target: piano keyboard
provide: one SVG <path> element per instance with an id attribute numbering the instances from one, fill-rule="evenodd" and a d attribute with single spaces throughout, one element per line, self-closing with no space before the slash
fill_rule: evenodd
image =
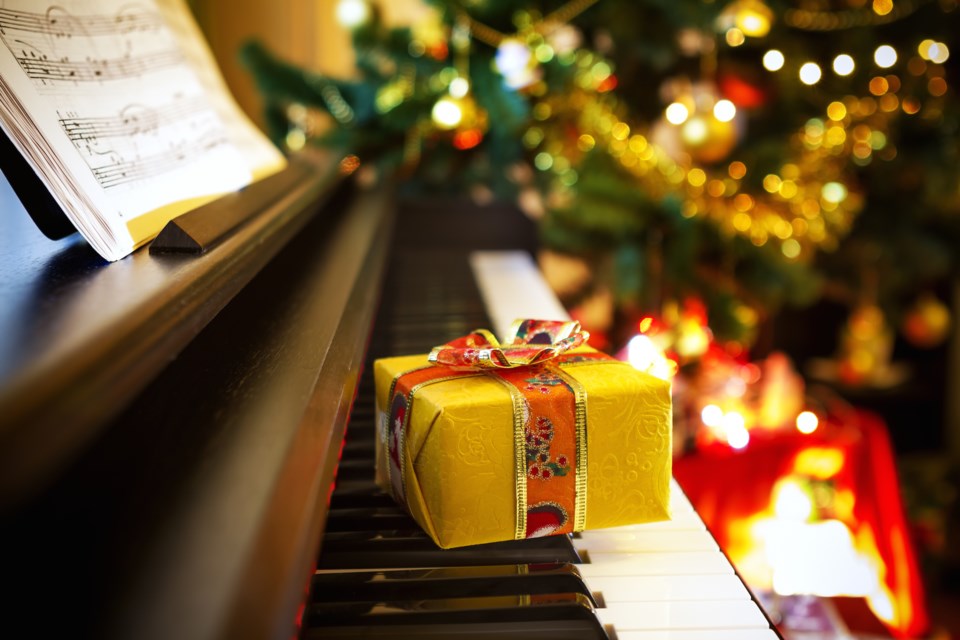
<path id="1" fill-rule="evenodd" d="M 474 254 L 472 273 L 462 252 L 406 252 L 396 248 L 360 388 L 349 425 L 302 631 L 305 638 L 516 638 L 624 640 L 769 640 L 781 637 L 750 594 L 678 485 L 672 483 L 672 521 L 446 550 L 438 549 L 409 516 L 373 484 L 374 434 L 372 360 L 386 355 L 427 352 L 431 347 L 490 323 L 498 331 L 515 317 L 556 317 L 561 311 L 528 257 L 516 254 Z"/>

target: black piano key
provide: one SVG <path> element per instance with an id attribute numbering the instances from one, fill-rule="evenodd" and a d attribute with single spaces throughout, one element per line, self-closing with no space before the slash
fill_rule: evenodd
<path id="1" fill-rule="evenodd" d="M 359 433 L 354 437 L 348 438 L 342 450 L 342 460 L 361 458 L 370 459 L 374 459 L 376 448 L 375 441 L 372 432 L 369 438 L 363 438 Z M 371 464 L 370 470 L 374 469 Z"/>
<path id="2" fill-rule="evenodd" d="M 343 484 L 348 478 L 351 483 L 355 483 L 361 480 L 374 481 L 375 477 L 375 460 L 373 450 L 367 451 L 354 449 L 344 451 L 339 462 L 339 465 L 335 479 L 335 489 L 337 484 Z"/>
<path id="3" fill-rule="evenodd" d="M 388 507 L 396 504 L 393 498 L 389 494 L 372 492 L 368 491 L 363 487 L 364 490 L 351 491 L 348 487 L 341 491 L 334 491 L 331 497 L 330 509 L 364 508 L 379 507 Z"/>
<path id="4" fill-rule="evenodd" d="M 375 417 L 372 411 L 369 416 L 353 417 L 345 433 L 345 445 L 355 446 L 357 447 L 375 445 L 376 430 L 374 429 L 375 421 Z M 363 395 L 358 394 L 357 402 L 362 402 L 368 400 Z M 369 402 L 373 403 L 373 392 L 371 391 L 369 397 Z"/>
<path id="5" fill-rule="evenodd" d="M 341 483 L 337 483 L 333 492 L 333 496 L 347 494 L 351 495 L 368 494 L 374 495 L 385 494 L 382 488 L 377 485 L 372 475 L 366 482 L 351 482 L 348 487 L 341 486 Z M 396 501 L 391 503 L 395 505 Z"/>
<path id="6" fill-rule="evenodd" d="M 480 624 L 436 623 L 425 625 L 346 627 L 325 627 L 317 629 L 305 628 L 300 637 L 311 640 L 478 640 L 611 640 L 596 621 L 568 620 L 541 620 L 517 622 L 498 622 L 488 619 Z"/>
<path id="7" fill-rule="evenodd" d="M 569 563 L 536 565 L 497 565 L 477 567 L 419 569 L 317 574 L 312 580 L 311 597 L 312 602 L 406 600 L 449 598 L 471 598 L 504 595 L 539 595 L 562 592 L 579 593 L 588 598 L 595 607 L 597 604 L 575 566 Z"/>
<path id="8" fill-rule="evenodd" d="M 374 463 L 372 457 L 360 457 L 344 455 L 339 462 L 337 471 L 336 478 L 339 483 L 345 483 L 353 481 L 357 481 L 370 480 L 374 478 Z"/>
<path id="9" fill-rule="evenodd" d="M 481 598 L 453 598 L 436 600 L 334 603 L 312 604 L 307 609 L 302 637 L 309 638 L 430 638 L 523 638 L 575 640 L 607 640 L 608 636 L 597 619 L 589 599 L 578 593 L 557 593 L 548 595 L 497 596 Z M 352 635 L 351 630 L 361 632 Z"/>
<path id="10" fill-rule="evenodd" d="M 395 252 L 354 409 L 350 419 L 318 563 L 318 573 L 311 590 L 314 604 L 342 613 L 345 600 L 366 613 L 359 618 L 351 614 L 349 623 L 337 622 L 315 607 L 307 611 L 303 637 L 344 638 L 570 638 L 607 638 L 589 607 L 571 615 L 560 609 L 551 613 L 516 613 L 534 599 L 547 600 L 554 594 L 578 593 L 589 603 L 591 597 L 580 579 L 576 583 L 569 574 L 495 578 L 505 572 L 517 573 L 517 566 L 571 567 L 580 560 L 568 536 L 496 543 L 445 550 L 438 548 L 412 519 L 373 481 L 376 432 L 372 362 L 379 357 L 429 352 L 432 347 L 489 324 L 464 254 L 451 253 L 426 255 Z M 510 606 L 500 607 L 488 600 L 477 614 L 477 598 L 511 595 Z M 425 619 L 408 616 L 429 606 L 461 609 L 455 613 L 428 611 Z M 381 622 L 386 612 L 394 609 L 389 622 Z M 471 600 L 473 609 L 462 610 Z M 446 581 L 438 578 L 452 571 Z"/>
<path id="11" fill-rule="evenodd" d="M 353 508 L 337 509 L 331 510 L 329 517 L 335 519 L 361 519 L 366 518 L 372 520 L 379 518 L 403 515 L 407 514 L 405 508 L 393 501 L 392 503 L 381 506 L 369 508 Z M 365 484 L 368 488 L 370 485 L 369 480 Z M 352 484 L 357 487 L 357 482 Z"/>
<path id="12" fill-rule="evenodd" d="M 441 549 L 425 534 L 406 538 L 380 538 L 335 540 L 323 541 L 324 550 L 318 562 L 318 569 L 347 569 L 402 568 L 539 563 L 580 563 L 580 557 L 567 536 L 554 536 L 523 540 L 515 540 L 447 549 Z"/>
<path id="13" fill-rule="evenodd" d="M 347 436 L 347 441 L 355 440 L 358 444 L 363 443 L 374 443 L 375 431 L 373 427 L 375 421 L 373 411 L 367 416 L 352 416 L 346 432 Z M 364 398 L 359 393 L 357 398 Z M 371 391 L 371 403 L 373 397 Z"/>
<path id="14" fill-rule="evenodd" d="M 329 509 L 325 531 L 371 531 L 387 529 L 419 529 L 419 525 L 398 505 L 364 508 Z"/>
<path id="15" fill-rule="evenodd" d="M 346 531 L 336 532 L 326 531 L 323 536 L 323 541 L 324 545 L 328 545 L 342 541 L 359 540 L 367 540 L 399 538 L 417 538 L 426 537 L 426 534 L 418 527 L 414 528 L 367 531 Z M 337 546 L 334 544 L 333 549 Z"/>
<path id="16" fill-rule="evenodd" d="M 358 420 L 348 427 L 346 440 L 344 446 L 360 450 L 373 452 L 376 448 L 375 432 L 373 428 L 373 417 L 362 421 Z"/>

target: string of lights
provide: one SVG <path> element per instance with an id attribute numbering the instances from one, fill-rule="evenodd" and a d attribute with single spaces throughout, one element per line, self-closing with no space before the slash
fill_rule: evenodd
<path id="1" fill-rule="evenodd" d="M 552 12 L 524 9 L 503 0 L 485 0 L 482 14 L 471 1 L 453 0 L 406 30 L 384 28 L 370 0 L 339 0 L 337 15 L 355 33 L 361 80 L 302 76 L 313 92 L 290 93 L 310 105 L 276 103 L 289 117 L 276 128 L 292 148 L 321 133 L 309 107 L 331 114 L 338 127 L 336 140 L 354 145 L 359 155 L 381 153 L 388 139 L 396 148 L 377 162 L 404 171 L 416 184 L 464 186 L 474 195 L 509 197 L 543 225 L 544 241 L 554 250 L 584 257 L 616 254 L 603 276 L 619 279 L 610 286 L 657 289 L 615 302 L 654 307 L 685 287 L 700 292 L 714 317 L 724 313 L 727 335 L 747 340 L 748 327 L 721 296 L 761 313 L 824 288 L 835 300 L 878 307 L 884 286 L 863 287 L 847 276 L 842 284 L 824 280 L 825 267 L 858 261 L 845 252 L 813 261 L 819 254 L 857 245 L 859 233 L 876 222 L 855 223 L 866 206 L 893 217 L 902 193 L 916 193 L 930 226 L 953 224 L 946 216 L 960 200 L 949 188 L 957 150 L 946 134 L 957 121 L 947 34 L 956 0 L 836 0 L 775 5 L 761 0 L 734 0 L 668 12 L 659 4 L 622 7 L 637 14 L 643 47 L 623 46 L 626 30 L 583 15 L 597 0 L 571 0 Z M 908 17 L 902 29 L 856 33 L 857 37 L 824 39 L 811 32 L 885 24 Z M 667 263 L 680 243 L 696 271 Z M 862 279 L 883 282 L 874 265 L 858 272 Z M 743 283 L 744 274 L 763 274 L 763 281 Z M 656 235 L 667 228 L 691 237 Z M 890 248 L 884 255 L 900 256 L 906 249 Z M 273 81 L 268 65 L 258 75 Z"/>

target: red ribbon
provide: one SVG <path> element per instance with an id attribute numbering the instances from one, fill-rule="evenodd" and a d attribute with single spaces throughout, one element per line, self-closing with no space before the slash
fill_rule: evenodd
<path id="1" fill-rule="evenodd" d="M 587 342 L 589 333 L 581 329 L 580 323 L 575 321 L 552 321 L 526 319 L 514 321 L 504 345 L 500 343 L 492 333 L 481 328 L 465 336 L 433 349 L 427 358 L 431 363 L 459 370 L 496 369 L 510 369 L 541 364 Z"/>
<path id="2" fill-rule="evenodd" d="M 514 414 L 516 464 L 523 477 L 518 479 L 518 520 L 516 534 L 518 538 L 567 533 L 582 529 L 586 504 L 585 470 L 578 474 L 578 468 L 585 459 L 585 409 L 571 385 L 580 385 L 555 366 L 570 361 L 611 361 L 609 356 L 597 352 L 565 354 L 570 350 L 585 343 L 590 335 L 575 321 L 548 321 L 527 319 L 514 321 L 505 344 L 501 345 L 489 331 L 481 329 L 433 349 L 427 359 L 436 366 L 415 369 L 398 375 L 391 385 L 389 416 L 384 437 L 387 447 L 389 476 L 394 494 L 401 504 L 406 501 L 403 472 L 406 434 L 417 390 L 427 384 L 484 374 L 506 385 L 523 405 Z"/>

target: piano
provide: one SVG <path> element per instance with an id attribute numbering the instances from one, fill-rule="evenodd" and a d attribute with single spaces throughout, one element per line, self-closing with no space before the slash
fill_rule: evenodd
<path id="1" fill-rule="evenodd" d="M 217 207 L 255 207 L 254 216 L 200 256 L 143 249 L 119 263 L 105 264 L 77 237 L 54 242 L 40 237 L 5 181 L 0 182 L 0 258 L 4 275 L 0 287 L 0 532 L 5 551 L 6 625 L 41 635 L 101 638 L 596 638 L 602 640 L 765 640 L 781 637 L 674 482 L 672 521 L 441 551 L 372 481 L 374 417 L 371 361 L 380 356 L 422 352 L 478 327 L 499 327 L 519 305 L 549 314 L 557 308 L 528 257 L 537 240 L 534 225 L 509 206 L 479 207 L 455 198 L 412 199 L 399 196 L 403 184 L 364 188 L 346 176 L 336 153 L 297 160 L 276 189 L 251 189 L 210 204 L 203 215 L 216 215 Z"/>

